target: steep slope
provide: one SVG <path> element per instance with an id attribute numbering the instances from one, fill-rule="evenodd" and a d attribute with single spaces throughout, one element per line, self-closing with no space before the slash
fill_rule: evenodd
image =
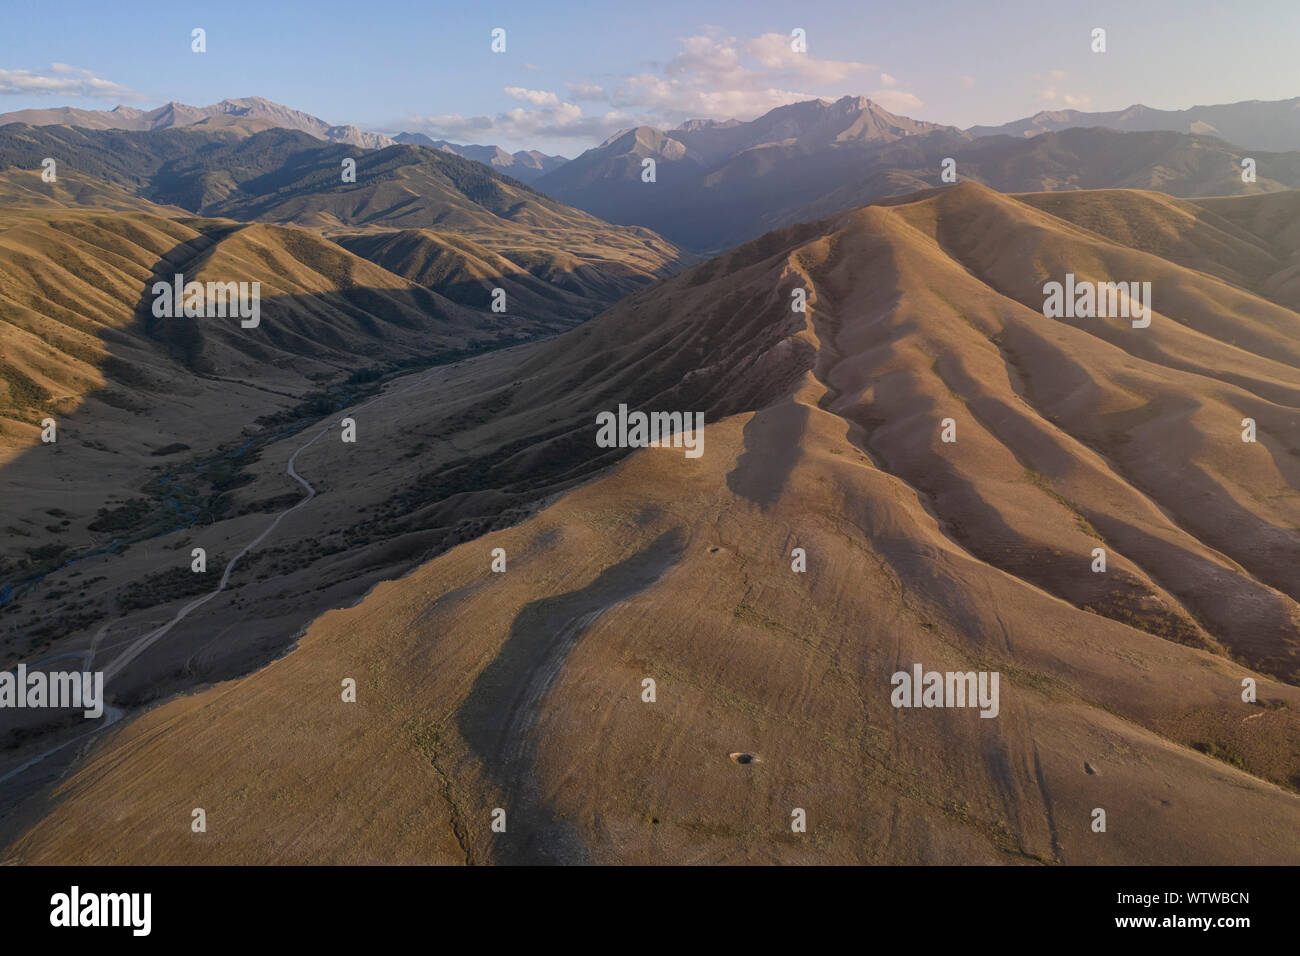
<path id="1" fill-rule="evenodd" d="M 149 213 L 45 206 L 7 207 L 0 219 L 0 477 L 6 489 L 0 508 L 0 596 L 6 657 L 75 633 L 89 612 L 73 591 L 60 603 L 57 589 L 41 591 L 44 575 L 93 554 L 118 554 L 162 531 L 214 520 L 229 508 L 244 454 L 271 435 L 294 430 L 399 369 L 429 365 L 570 328 L 577 319 L 566 315 L 552 321 L 522 312 L 523 300 L 496 314 L 487 301 L 468 309 L 307 231 L 277 226 L 166 216 L 159 206 Z M 257 313 L 165 318 L 154 314 L 154 283 L 172 284 L 177 273 L 187 282 L 257 284 Z M 41 442 L 46 419 L 57 424 L 57 443 Z M 537 297 L 556 316 L 561 304 Z"/>
<path id="2" fill-rule="evenodd" d="M 689 124 L 668 134 L 710 164 L 732 159 L 746 150 L 765 146 L 788 145 L 814 150 L 836 145 L 893 142 L 909 137 L 940 132 L 961 135 L 955 128 L 902 116 L 890 112 L 867 98 L 846 96 L 834 101 L 818 99 L 778 107 L 748 123 L 706 124 Z"/>
<path id="3" fill-rule="evenodd" d="M 333 239 L 351 252 L 413 282 L 462 303 L 480 302 L 489 309 L 495 289 L 503 289 L 512 312 L 531 316 L 558 315 L 572 323 L 600 312 L 602 301 L 617 290 L 585 284 L 591 273 L 575 270 L 555 277 L 555 282 L 545 282 L 508 259 L 461 236 L 420 229 L 385 232 L 334 235 Z"/>
<path id="4" fill-rule="evenodd" d="M 1270 254 L 1261 261 L 1252 263 L 1254 274 L 1262 276 L 1257 285 L 1260 293 L 1292 308 L 1300 308 L 1300 192 L 1293 191 L 1281 196 L 1260 197 L 1256 196 L 1199 199 L 1197 205 L 1206 210 L 1212 221 L 1224 220 L 1269 249 Z"/>
<path id="5" fill-rule="evenodd" d="M 1019 199 L 1117 242 L 1217 277 L 1293 310 L 1300 309 L 1300 288 L 1296 281 L 1296 256 L 1300 249 L 1300 231 L 1295 225 L 1300 212 L 1300 191 L 1261 195 L 1184 200 L 1147 192 L 1099 190 L 1018 195 Z"/>
<path id="6" fill-rule="evenodd" d="M 365 447 L 287 441 L 263 452 L 259 482 L 289 461 L 325 490 L 285 519 L 285 545 L 355 509 L 417 436 L 433 445 L 429 483 L 382 509 L 418 526 L 455 515 L 457 500 L 567 491 L 529 520 L 466 542 L 309 626 L 293 652 L 249 676 L 172 700 L 109 731 L 82 767 L 5 822 L 13 862 L 523 862 L 1294 863 L 1300 860 L 1300 560 L 1300 315 L 1238 287 L 969 182 L 772 233 L 637 294 L 570 334 L 391 386 L 391 403 L 361 416 Z M 621 402 L 645 410 L 705 412 L 703 457 L 669 446 L 627 453 L 595 446 L 595 416 Z M 1152 282 L 1153 321 L 1044 318 L 1042 284 L 1070 272 L 1080 279 Z M 998 672 L 998 713 L 891 706 L 891 674 L 912 669 Z M 1187 209 L 1110 191 L 1073 198 L 1076 219 L 1149 218 L 1133 234 L 1168 230 Z M 260 620 L 273 592 L 319 579 L 298 557 L 276 578 L 208 606 Z M 177 648 L 168 634 L 147 655 L 199 658 L 203 633 Z M 128 649 L 146 627 L 128 616 L 115 641 Z M 189 832 L 189 807 L 206 808 L 208 833 Z M 1259 442 L 1241 442 L 1241 417 L 1258 420 Z M 356 680 L 357 703 L 339 699 L 343 679 Z M 1246 677 L 1258 682 L 1259 703 L 1242 701 Z M 807 292 L 807 313 L 790 309 L 797 288 Z M 790 829 L 802 809 L 808 832 Z"/>
<path id="7" fill-rule="evenodd" d="M 494 174 L 482 165 L 434 150 L 399 145 L 358 158 L 356 184 L 339 183 L 336 158 L 313 157 L 290 175 L 243 184 L 241 192 L 204 209 L 238 218 L 290 223 L 335 233 L 360 226 L 381 229 L 430 228 L 463 236 L 487 247 L 541 278 L 552 279 L 552 273 L 582 273 L 578 278 L 607 284 L 597 295 L 606 303 L 644 284 L 649 278 L 669 272 L 683 255 L 672 244 L 644 228 L 613 226 L 548 198 L 515 181 Z"/>
<path id="8" fill-rule="evenodd" d="M 906 137 L 932 136 L 963 142 L 970 138 L 959 130 L 897 116 L 862 97 L 844 97 L 837 101 L 815 100 L 780 107 L 748 123 L 692 123 L 670 132 L 643 126 L 617 133 L 606 142 L 536 180 L 539 190 L 610 221 L 644 225 L 694 249 L 719 249 L 760 233 L 772 211 L 806 203 L 853 175 L 873 150 Z M 655 183 L 643 183 L 643 162 L 655 160 Z"/>
<path id="9" fill-rule="evenodd" d="M 51 207 L 132 211 L 142 211 L 167 216 L 187 216 L 187 212 L 181 208 L 153 203 L 138 196 L 133 192 L 109 182 L 74 170 L 64 170 L 53 183 L 43 182 L 40 169 L 0 169 L 0 204 L 7 208 L 26 207 Z"/>
<path id="10" fill-rule="evenodd" d="M 175 362 L 171 375 L 218 375 L 304 393 L 314 381 L 347 376 L 361 360 L 400 361 L 460 345 L 477 335 L 489 338 L 504 320 L 485 307 L 477 311 L 463 308 L 303 230 L 222 220 L 169 219 L 150 214 L 73 209 L 48 211 L 15 209 L 5 213 L 0 238 L 0 294 L 10 395 L 0 408 L 11 426 L 5 434 L 29 437 L 31 406 L 22 405 L 19 394 L 34 391 L 58 408 L 76 402 L 105 380 L 93 370 L 99 367 L 121 368 L 121 386 L 130 394 L 132 379 Z M 260 283 L 259 325 L 243 328 L 239 317 L 160 318 L 153 314 L 155 281 L 171 282 L 178 272 L 187 281 Z M 546 328 L 520 320 L 509 335 L 536 334 Z"/>

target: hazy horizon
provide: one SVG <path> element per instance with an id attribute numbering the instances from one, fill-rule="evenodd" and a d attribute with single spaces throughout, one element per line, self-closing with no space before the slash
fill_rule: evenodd
<path id="1" fill-rule="evenodd" d="M 620 129 L 642 124 L 670 128 L 688 119 L 749 120 L 783 104 L 817 98 L 865 96 L 897 114 L 963 128 L 1006 123 L 1045 110 L 1112 111 L 1139 104 L 1168 111 L 1218 103 L 1288 99 L 1300 92 L 1300 70 L 1288 39 L 1300 29 L 1300 8 L 1269 1 L 1223 15 L 1210 3 L 1099 4 L 1083 13 L 1018 2 L 991 15 L 989 5 L 959 0 L 899 11 L 856 11 L 849 23 L 829 4 L 721 3 L 704 14 L 695 6 L 671 1 L 639 15 L 566 3 L 536 5 L 505 3 L 468 13 L 408 2 L 393 3 L 384 16 L 367 18 L 350 5 L 327 0 L 313 8 L 313 15 L 243 2 L 173 12 L 131 2 L 108 8 L 78 0 L 59 12 L 84 26 L 73 34 L 50 29 L 46 7 L 28 0 L 13 4 L 0 45 L 0 112 L 67 106 L 103 110 L 121 104 L 148 110 L 170 101 L 203 107 L 227 98 L 261 97 L 339 124 L 385 133 L 418 132 L 440 139 L 575 156 Z M 1090 51 L 1091 30 L 1107 29 L 1107 53 Z M 793 53 L 789 39 L 796 28 L 805 31 L 807 53 Z M 206 30 L 206 53 L 191 52 L 191 30 Z M 491 30 L 506 30 L 506 51 L 491 52 Z M 148 55 L 141 55 L 140 20 L 148 12 Z M 1230 75 L 1212 66 L 1232 62 Z"/>

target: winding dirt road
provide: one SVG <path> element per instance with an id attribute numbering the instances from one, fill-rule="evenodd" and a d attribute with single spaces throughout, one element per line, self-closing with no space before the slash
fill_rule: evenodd
<path id="1" fill-rule="evenodd" d="M 424 384 L 434 377 L 462 365 L 463 361 L 437 366 L 401 387 L 375 396 L 362 404 L 342 410 L 292 453 L 287 462 L 286 474 L 306 490 L 306 496 L 274 517 L 266 527 L 228 562 L 215 589 L 189 602 L 179 609 L 170 620 L 135 639 L 104 668 L 105 685 L 188 616 L 216 597 L 228 587 L 231 576 L 241 559 L 267 539 L 288 515 L 312 501 L 317 493 L 315 487 L 297 471 L 296 463 L 299 456 L 347 418 L 358 414 L 370 406 L 404 394 Z M 124 710 L 106 705 L 104 715 L 92 729 L 55 746 L 29 759 L 0 777 L 0 785 L 13 779 L 50 756 L 109 727 L 126 715 Z M 105 634 L 113 622 L 104 624 L 94 636 L 84 655 L 83 669 L 89 669 Z M 520 345 L 501 350 L 506 353 L 524 346 Z"/>

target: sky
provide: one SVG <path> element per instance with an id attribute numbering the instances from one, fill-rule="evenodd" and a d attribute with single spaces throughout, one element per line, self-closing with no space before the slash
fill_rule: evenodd
<path id="1" fill-rule="evenodd" d="M 826 2 L 811 0 L 598 0 L 449 3 L 407 0 L 233 0 L 150 3 L 133 0 L 0 0 L 0 112 L 60 106 L 105 110 L 122 103 L 146 110 L 172 100 L 203 107 L 229 97 L 260 96 L 339 124 L 392 133 L 407 130 L 462 143 L 487 143 L 574 156 L 623 128 L 644 124 L 670 128 L 689 118 L 750 119 L 784 103 L 819 97 L 866 95 L 895 113 L 960 127 L 1000 124 L 1047 109 L 1115 110 L 1139 103 L 1159 108 L 1300 97 L 1300 0 L 1132 0 L 1080 3 L 1075 0 L 933 0 Z M 1107 52 L 1092 52 L 1092 30 L 1106 29 Z M 193 28 L 206 31 L 206 53 L 191 51 Z M 495 28 L 505 30 L 505 52 L 490 49 Z M 791 50 L 794 30 L 803 30 L 807 52 Z"/>

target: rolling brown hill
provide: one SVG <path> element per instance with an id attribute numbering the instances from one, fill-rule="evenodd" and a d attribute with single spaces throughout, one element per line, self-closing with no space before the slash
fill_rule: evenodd
<path id="1" fill-rule="evenodd" d="M 487 248 L 543 280 L 567 286 L 607 305 L 653 278 L 668 275 L 689 257 L 668 241 L 645 228 L 613 225 L 556 201 L 512 179 L 488 171 L 484 166 L 435 149 L 406 145 L 358 157 L 356 184 L 340 184 L 336 159 L 321 156 L 279 187 L 251 193 L 248 187 L 199 206 L 201 211 L 235 218 L 297 225 L 333 235 L 357 231 L 429 230 L 461 236 Z"/>
<path id="2" fill-rule="evenodd" d="M 601 303 L 619 296 L 618 284 L 607 281 L 598 268 L 583 267 L 576 257 L 568 257 L 569 269 L 557 264 L 548 282 L 502 255 L 461 236 L 421 229 L 334 235 L 333 240 L 355 254 L 369 260 L 421 286 L 432 289 L 459 302 L 481 302 L 489 309 L 495 288 L 505 290 L 507 303 L 514 312 L 530 315 L 563 315 L 573 320 L 589 318 L 601 309 Z"/>
<path id="3" fill-rule="evenodd" d="M 149 380 L 166 394 L 166 377 L 191 372 L 243 380 L 260 387 L 302 393 L 318 381 L 348 376 L 362 363 L 418 358 L 436 350 L 455 351 L 474 339 L 483 344 L 504 333 L 507 341 L 555 329 L 520 316 L 503 331 L 506 316 L 464 308 L 304 230 L 212 219 L 166 218 L 159 214 L 72 208 L 7 209 L 0 233 L 0 335 L 4 336 L 7 392 L 0 400 L 10 442 L 32 426 L 25 412 L 46 402 L 53 409 L 67 409 L 120 372 L 118 385 L 129 402 L 148 402 Z M 237 319 L 172 320 L 153 317 L 151 286 L 158 280 L 170 281 L 179 272 L 188 280 L 260 282 L 262 302 L 261 325 L 244 330 Z"/>
<path id="4" fill-rule="evenodd" d="M 179 207 L 153 203 L 118 185 L 80 172 L 64 170 L 55 183 L 43 183 L 39 170 L 7 168 L 0 171 L 0 200 L 7 210 L 19 207 L 57 207 L 61 208 L 141 211 L 167 216 L 184 216 L 191 215 Z"/>
<path id="5" fill-rule="evenodd" d="M 237 462 L 193 464 L 221 448 L 247 448 L 251 439 L 310 421 L 397 370 L 444 361 L 571 328 L 578 316 L 562 316 L 554 295 L 541 318 L 521 312 L 522 300 L 494 314 L 485 295 L 479 308 L 462 307 L 311 232 L 287 227 L 170 215 L 180 211 L 122 198 L 123 210 L 78 208 L 75 200 L 8 208 L 0 216 L 0 472 L 8 490 L 0 507 L 0 588 L 9 589 L 79 557 L 119 548 L 159 530 L 217 517 Z M 260 283 L 260 324 L 243 329 L 238 318 L 156 318 L 151 287 L 179 273 L 187 280 Z M 3 645 L 7 659 L 73 631 L 89 610 L 39 602 L 4 606 Z M 57 421 L 58 442 L 41 444 L 42 421 Z M 183 460 L 187 487 L 159 484 L 160 474 L 176 478 Z M 81 195 L 79 180 L 68 176 L 57 187 Z M 22 187 L 23 172 L 4 181 Z"/>
<path id="6" fill-rule="evenodd" d="M 371 394 L 386 376 L 565 331 L 660 273 L 674 269 L 681 253 L 646 230 L 609 226 L 457 156 L 428 158 L 429 150 L 403 147 L 362 172 L 376 191 L 413 162 L 427 172 L 426 193 L 401 198 L 444 213 L 500 251 L 461 236 L 429 230 L 387 230 L 369 219 L 366 233 L 351 225 L 335 242 L 314 229 L 200 217 L 180 206 L 155 204 L 138 193 L 164 192 L 201 209 L 240 192 L 241 184 L 270 164 L 279 191 L 309 206 L 321 162 L 333 169 L 339 150 L 281 130 L 261 139 L 176 129 L 147 134 L 109 133 L 102 143 L 91 130 L 7 128 L 2 138 L 10 159 L 26 165 L 0 173 L 0 194 L 11 200 L 0 219 L 0 461 L 9 490 L 0 509 L 0 648 L 9 662 L 78 642 L 91 619 L 162 604 L 199 582 L 181 582 L 149 562 L 152 539 L 232 519 L 232 543 L 246 524 L 294 494 L 240 496 L 263 446 L 297 432 L 329 410 Z M 178 273 L 188 280 L 261 283 L 261 324 L 245 330 L 236 319 L 154 318 L 152 285 Z M 212 674 L 239 674 L 326 605 L 308 604 L 262 623 L 212 663 Z M 377 566 L 397 574 L 430 549 L 481 531 L 477 510 L 469 508 L 408 545 L 383 542 L 398 556 Z M 135 670 L 135 687 L 155 695 L 193 684 L 195 671 Z M 30 157 L 47 151 L 59 157 L 58 182 L 44 184 Z M 345 565 L 334 576 L 346 597 L 371 580 Z M 380 482 L 370 493 L 377 504 L 399 493 L 396 485 Z M 53 416 L 60 442 L 42 446 L 42 423 Z M 492 293 L 506 291 L 505 312 L 495 311 Z M 297 150 L 291 173 L 284 173 L 284 150 Z M 485 505 L 489 524 L 503 510 Z"/>
<path id="7" fill-rule="evenodd" d="M 124 615 L 106 641 L 102 664 L 134 654 L 117 687 L 161 659 L 197 664 L 271 609 L 330 600 L 314 593 L 351 560 L 354 577 L 384 578 L 384 543 L 448 525 L 468 501 L 485 531 L 309 625 L 292 651 L 251 674 L 142 710 L 135 703 L 66 779 L 49 784 L 1 822 L 11 862 L 203 862 L 1298 863 L 1300 850 L 1300 318 L 1231 252 L 1258 244 L 1280 262 L 1290 254 L 1263 196 L 1221 203 L 1204 217 L 1162 196 L 1109 191 L 1056 198 L 1005 196 L 968 182 L 771 233 L 643 291 L 568 334 L 391 383 L 387 402 L 356 410 L 364 445 L 338 443 L 331 415 L 309 446 L 297 434 L 263 448 L 246 496 L 293 492 L 288 460 L 319 489 L 274 531 L 275 560 L 236 571 L 232 587 L 142 650 L 139 636 L 180 602 Z M 705 412 L 704 456 L 669 447 L 626 453 L 594 446 L 595 416 L 621 402 L 644 409 Z M 1000 712 L 891 707 L 891 674 L 913 668 L 999 672 Z M 1082 280 L 1151 282 L 1153 320 L 1044 317 L 1042 285 L 1069 272 Z M 348 516 L 364 516 L 342 557 L 297 544 Z M 247 513 L 211 533 L 248 541 L 260 519 Z M 1243 416 L 1258 422 L 1258 442 L 1240 440 Z M 191 808 L 207 811 L 207 833 L 191 832 Z M 807 290 L 808 313 L 791 311 L 794 289 Z M 343 679 L 356 680 L 357 703 L 339 699 Z M 509 556 L 504 574 L 490 571 L 493 548 Z M 792 548 L 806 549 L 807 572 L 792 570 Z M 1241 699 L 1246 677 L 1258 682 L 1258 703 Z M 806 812 L 807 833 L 791 832 L 793 811 Z M 1092 571 L 1094 548 L 1107 552 L 1107 570 Z M 494 810 L 506 811 L 506 832 L 491 830 Z M 1215 275 L 1185 263 L 1223 261 Z"/>
<path id="8" fill-rule="evenodd" d="M 439 149 L 406 144 L 373 151 L 321 142 L 303 132 L 274 128 L 252 133 L 241 127 L 204 124 L 139 132 L 14 124 L 0 128 L 0 169 L 12 166 L 9 177 L 40 169 L 43 158 L 56 158 L 61 175 L 102 180 L 101 193 L 116 188 L 155 203 L 179 207 L 199 216 L 292 225 L 331 235 L 423 229 L 460 236 L 489 249 L 541 281 L 591 299 L 588 308 L 606 306 L 630 292 L 681 268 L 693 258 L 665 239 L 642 227 L 613 225 L 554 200 L 482 164 Z M 28 200 L 48 201 L 58 190 L 36 186 Z M 355 182 L 343 182 L 344 162 L 355 162 Z M 404 275 L 411 268 L 386 260 Z M 551 311 L 546 318 L 561 321 L 564 316 Z"/>

